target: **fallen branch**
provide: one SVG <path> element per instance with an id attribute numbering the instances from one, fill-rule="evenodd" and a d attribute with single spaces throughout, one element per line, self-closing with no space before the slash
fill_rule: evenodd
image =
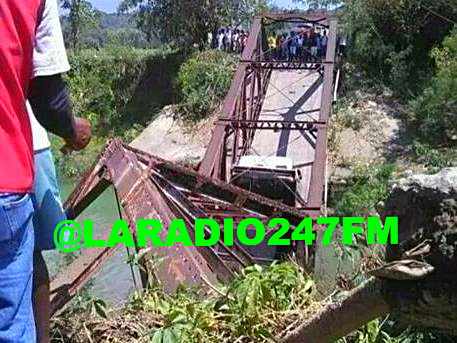
<path id="1" fill-rule="evenodd" d="M 333 342 L 339 338 L 343 337 L 362 326 L 366 323 L 376 318 L 386 315 L 389 311 L 389 306 L 383 299 L 381 292 L 381 281 L 373 278 L 351 291 L 340 301 L 326 305 L 324 308 L 308 319 L 291 332 L 287 333 L 278 339 L 285 343 L 297 343 L 301 342 L 312 343 L 322 343 Z"/>

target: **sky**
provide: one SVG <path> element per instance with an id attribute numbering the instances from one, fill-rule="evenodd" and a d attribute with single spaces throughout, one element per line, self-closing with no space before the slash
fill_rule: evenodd
<path id="1" fill-rule="evenodd" d="M 98 9 L 109 13 L 111 12 L 115 12 L 119 3 L 120 3 L 120 0 L 88 0 Z M 291 0 L 273 0 L 274 4 L 280 7 L 287 8 L 295 8 L 298 6 Z"/>

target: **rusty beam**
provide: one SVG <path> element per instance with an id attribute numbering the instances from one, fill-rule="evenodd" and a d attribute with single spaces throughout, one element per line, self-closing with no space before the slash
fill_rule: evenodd
<path id="1" fill-rule="evenodd" d="M 261 16 L 266 20 L 274 22 L 299 23 L 307 23 L 325 27 L 329 27 L 329 21 L 337 15 L 334 11 L 296 11 L 292 12 L 266 13 Z"/>
<path id="2" fill-rule="evenodd" d="M 214 218 L 219 222 L 231 215 L 239 221 L 248 217 L 269 218 L 279 216 L 289 219 L 293 225 L 298 225 L 306 213 L 217 180 L 206 177 L 190 170 L 124 145 L 118 140 L 113 140 L 107 146 L 98 163 L 70 197 L 67 203 L 71 208 L 81 209 L 89 204 L 109 180 L 115 187 L 128 224 L 133 236 L 136 237 L 136 219 L 159 219 L 165 229 L 159 235 L 164 242 L 172 220 L 177 217 L 185 219 L 188 224 L 198 218 Z M 242 267 L 253 263 L 252 256 L 240 245 L 237 243 L 229 249 L 219 246 L 215 248 L 205 247 L 183 247 L 178 245 L 171 247 L 153 247 L 154 253 L 167 259 L 154 269 L 154 274 L 167 292 L 173 292 L 179 283 L 198 284 L 214 283 L 218 280 L 226 281 L 233 276 L 233 261 Z M 52 282 L 52 313 L 54 314 L 76 295 L 89 279 L 91 274 L 115 252 L 116 248 L 84 249 L 82 254 L 68 268 L 66 272 Z M 231 266 L 226 265 L 217 250 L 232 258 Z M 110 231 L 106 230 L 103 239 L 108 240 Z M 196 197 L 202 199 L 200 203 L 190 201 Z M 309 215 L 315 215 L 315 211 L 310 208 Z"/>
<path id="3" fill-rule="evenodd" d="M 87 183 L 83 182 L 70 198 L 69 205 L 78 208 L 88 203 L 88 196 L 100 188 L 100 184 L 105 183 L 105 179 L 94 182 L 99 170 L 105 170 L 116 189 L 130 229 L 134 237 L 136 237 L 136 219 L 160 219 L 165 229 L 161 233 L 161 238 L 164 242 L 172 220 L 176 217 L 160 190 L 151 180 L 149 171 L 140 165 L 134 153 L 125 149 L 119 141 L 114 140 L 106 148 L 100 161 L 88 175 Z M 166 257 L 166 261 L 157 266 L 154 272 L 166 291 L 171 292 L 181 283 L 196 284 L 216 283 L 216 276 L 222 281 L 227 281 L 234 274 L 217 255 L 214 251 L 209 248 L 184 247 L 179 245 L 171 247 L 154 247 L 154 253 Z M 54 314 L 76 294 L 87 282 L 91 274 L 114 252 L 116 248 L 95 249 L 84 249 L 82 255 L 70 265 L 67 272 L 53 281 L 51 288 L 54 295 L 52 299 L 52 313 Z M 109 237 L 110 232 L 105 232 L 105 240 Z"/>
<path id="4" fill-rule="evenodd" d="M 312 169 L 310 185 L 308 206 L 313 207 L 321 207 L 323 200 L 323 194 L 325 179 L 325 172 L 327 157 L 327 127 L 323 127 L 318 129 L 315 154 L 315 161 Z M 334 82 L 334 66 L 336 50 L 337 30 L 337 26 L 338 22 L 336 18 L 330 19 L 330 26 L 326 59 L 326 63 L 324 65 L 324 74 L 323 87 L 320 110 L 320 115 L 319 120 L 326 122 L 330 115 L 332 103 L 332 97 Z"/>
<path id="5" fill-rule="evenodd" d="M 272 217 L 279 215 L 289 220 L 292 225 L 296 225 L 300 224 L 304 217 L 308 216 L 307 211 L 300 211 L 295 208 L 270 199 L 235 186 L 203 175 L 199 173 L 139 150 L 129 146 L 125 146 L 126 149 L 135 152 L 139 160 L 146 164 L 153 159 L 155 169 L 169 181 L 176 186 L 189 190 L 193 192 L 202 194 L 220 201 L 233 204 L 237 207 L 268 217 Z M 237 199 L 243 199 L 240 204 L 236 204 Z"/>
<path id="6" fill-rule="evenodd" d="M 322 67 L 321 62 L 294 61 L 269 61 L 263 60 L 259 61 L 253 60 L 242 60 L 239 62 L 249 64 L 253 68 L 257 68 L 275 70 L 317 70 Z"/>
<path id="7" fill-rule="evenodd" d="M 225 142 L 225 127 L 217 126 L 214 131 L 199 169 L 200 173 L 206 176 L 212 176 L 215 164 L 219 162 L 220 152 Z M 224 101 L 222 109 L 222 118 L 227 119 L 232 118 L 236 104 L 236 100 L 243 84 L 243 82 L 246 76 L 248 65 L 240 65 L 237 69 L 230 89 Z M 242 59 L 248 60 L 253 58 L 256 51 L 258 38 L 261 31 L 261 18 L 255 18 L 252 24 L 247 43 L 242 55 Z"/>
<path id="8" fill-rule="evenodd" d="M 317 129 L 318 127 L 322 127 L 326 125 L 326 122 L 316 121 L 298 121 L 276 120 L 228 120 L 222 119 L 215 125 L 222 125 L 226 126 L 228 124 L 233 128 L 237 129 L 264 130 L 272 130 L 276 131 L 283 130 L 288 130 L 311 131 Z"/>

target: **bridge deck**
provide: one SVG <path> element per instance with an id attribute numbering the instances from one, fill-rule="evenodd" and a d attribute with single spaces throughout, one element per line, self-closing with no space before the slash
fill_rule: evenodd
<path id="1" fill-rule="evenodd" d="M 319 109 L 321 104 L 322 86 L 322 77 L 316 70 L 276 70 L 272 72 L 259 120 L 278 120 L 290 122 L 299 121 L 319 121 Z M 256 130 L 250 154 L 266 157 L 275 156 L 287 157 L 291 159 L 295 168 L 300 171 L 301 177 L 297 184 L 297 192 L 302 200 L 307 201 L 311 175 L 312 164 L 315 157 L 315 148 L 316 140 L 315 133 L 305 130 L 281 130 L 276 132 L 272 130 Z M 297 198 L 297 207 L 303 205 Z"/>

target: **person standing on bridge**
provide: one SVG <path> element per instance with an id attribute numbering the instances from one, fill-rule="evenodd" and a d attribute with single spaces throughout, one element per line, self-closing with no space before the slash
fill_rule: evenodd
<path id="1" fill-rule="evenodd" d="M 41 59 L 35 57 L 46 51 L 48 66 L 63 56 L 59 51 L 64 45 L 54 43 L 55 36 L 48 34 L 51 27 L 60 20 L 56 0 L 1 0 L 0 5 L 0 16 L 2 20 L 0 27 L 0 57 L 2 64 L 0 71 L 0 139 L 2 143 L 0 150 L 0 342 L 10 343 L 36 343 L 36 336 L 32 300 L 34 238 L 32 197 L 34 178 L 34 163 L 31 125 L 26 107 L 27 96 L 38 120 L 49 130 L 65 139 L 68 149 L 82 150 L 90 141 L 90 125 L 86 121 L 74 118 L 71 109 L 68 92 L 60 74 L 50 75 L 44 64 L 33 64 Z"/>
<path id="2" fill-rule="evenodd" d="M 276 40 L 274 35 L 270 35 L 268 38 L 269 56 L 271 60 L 277 59 L 276 58 L 276 52 L 275 54 L 276 46 Z"/>
<path id="3" fill-rule="evenodd" d="M 327 47 L 328 42 L 328 38 L 326 30 L 323 31 L 322 42 L 322 51 L 321 55 L 324 59 L 326 57 Z"/>

